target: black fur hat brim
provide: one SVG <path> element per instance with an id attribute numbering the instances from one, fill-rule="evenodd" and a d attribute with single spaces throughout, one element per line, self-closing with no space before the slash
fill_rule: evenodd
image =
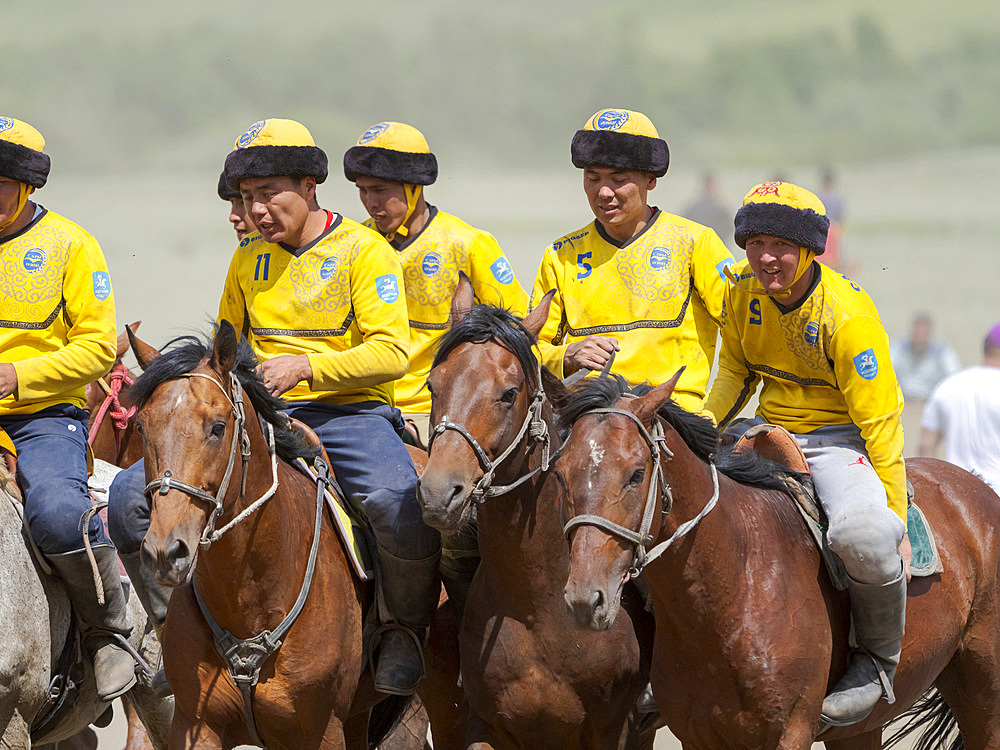
<path id="1" fill-rule="evenodd" d="M 229 187 L 238 191 L 241 181 L 248 179 L 283 176 L 296 177 L 314 177 L 318 183 L 324 182 L 328 174 L 328 161 L 325 152 L 317 146 L 269 146 L 252 146 L 232 151 L 226 158 L 224 173 Z"/>
<path id="2" fill-rule="evenodd" d="M 669 164 L 669 151 L 666 143 L 663 139 L 614 131 L 598 130 L 579 130 L 573 137 L 571 148 L 572 163 L 578 168 L 595 167 L 608 167 L 651 174 L 661 178 L 667 171 Z"/>
<path id="3" fill-rule="evenodd" d="M 25 183 L 35 188 L 40 188 L 45 186 L 50 169 L 50 159 L 48 155 L 13 142 L 0 139 L 0 176 Z"/>
<path id="4" fill-rule="evenodd" d="M 227 182 L 227 176 L 225 170 L 220 174 L 217 190 L 219 197 L 223 200 L 228 201 L 236 199 L 241 199 L 241 193 L 237 190 L 232 189 Z"/>
<path id="5" fill-rule="evenodd" d="M 404 152 L 372 146 L 353 146 L 344 154 L 344 174 L 349 181 L 354 182 L 360 177 L 369 177 L 406 184 L 421 185 L 429 185 L 435 183 L 438 173 L 438 165 L 434 153 L 420 153 Z"/>
<path id="6" fill-rule="evenodd" d="M 735 241 L 738 246 L 745 249 L 747 241 L 753 236 L 764 235 L 782 238 L 809 249 L 820 255 L 825 251 L 827 236 L 830 223 L 828 217 L 810 209 L 802 209 L 780 203 L 760 202 L 746 204 L 738 210 L 735 219 Z"/>

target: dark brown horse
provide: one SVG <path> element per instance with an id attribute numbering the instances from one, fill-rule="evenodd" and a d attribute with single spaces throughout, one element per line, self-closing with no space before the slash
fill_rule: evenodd
<path id="1" fill-rule="evenodd" d="M 386 726 L 369 738 L 369 713 L 383 697 L 374 692 L 362 652 L 362 617 L 371 602 L 371 587 L 357 582 L 333 526 L 318 520 L 316 484 L 283 461 L 271 461 L 272 448 L 257 416 L 273 427 L 279 454 L 288 457 L 296 439 L 277 410 L 282 402 L 269 396 L 254 374 L 252 353 L 227 322 L 219 327 L 212 347 L 192 339 L 153 360 L 131 388 L 143 437 L 147 479 L 159 481 L 142 550 L 147 562 L 164 584 L 179 586 L 172 595 L 163 635 L 164 664 L 176 701 L 170 748 L 219 748 L 254 743 L 254 728 L 269 748 L 367 748 L 378 743 Z M 246 721 L 244 699 L 214 645 L 212 633 L 195 598 L 195 590 L 218 625 L 242 640 L 277 628 L 293 609 L 303 590 L 314 541 L 318 544 L 312 581 L 300 613 L 283 638 L 279 648 L 263 662 L 252 702 L 253 720 Z M 390 721 L 404 705 L 391 698 L 376 706 L 389 714 L 371 717 Z M 233 526 L 228 524 L 270 492 L 271 498 Z"/>
<path id="2" fill-rule="evenodd" d="M 570 526 L 571 560 L 565 598 L 582 626 L 610 628 L 622 582 L 648 562 L 643 574 L 652 596 L 657 620 L 652 673 L 653 691 L 670 728 L 686 749 L 743 748 L 807 749 L 823 728 L 819 708 L 828 689 L 845 672 L 849 622 L 848 597 L 832 588 L 816 549 L 790 499 L 772 481 L 775 466 L 750 455 L 719 449 L 715 426 L 668 403 L 676 379 L 637 398 L 626 398 L 623 383 L 608 379 L 584 385 L 573 394 L 554 382 L 546 389 L 572 431 L 555 466 L 566 488 L 566 515 L 592 514 Z M 906 462 L 916 501 L 934 528 L 944 567 L 942 575 L 912 580 L 908 593 L 906 632 L 892 706 L 882 701 L 863 723 L 829 729 L 817 738 L 836 750 L 869 750 L 881 747 L 882 727 L 935 686 L 939 692 L 916 722 L 931 730 L 930 747 L 942 747 L 945 730 L 957 723 L 966 749 L 1000 749 L 1000 498 L 980 479 L 943 461 L 917 459 Z M 644 511 L 651 521 L 649 536 L 638 545 L 625 537 L 639 530 Z M 659 455 L 661 475 L 651 454 L 654 444 Z M 651 479 L 666 483 L 650 491 Z"/>
<path id="3" fill-rule="evenodd" d="M 116 359 L 109 375 L 87 385 L 86 392 L 90 434 L 88 440 L 95 458 L 123 468 L 130 466 L 142 458 L 142 442 L 135 433 L 135 427 L 131 419 L 132 411 L 122 403 L 135 376 L 123 363 L 122 359 L 129 349 L 128 330 L 118 336 Z M 139 320 L 126 327 L 134 334 L 140 324 Z"/>
<path id="4" fill-rule="evenodd" d="M 426 522 L 444 531 L 455 530 L 473 501 L 477 501 L 481 563 L 470 590 L 459 639 L 463 682 L 471 710 L 468 742 L 472 748 L 637 748 L 641 745 L 634 710 L 636 697 L 648 679 L 649 649 L 642 649 L 631 619 L 623 616 L 605 633 L 577 630 L 563 602 L 562 588 L 568 571 L 568 556 L 562 536 L 558 505 L 559 486 L 545 466 L 546 456 L 560 445 L 550 410 L 540 389 L 538 363 L 531 348 L 548 313 L 549 296 L 521 323 L 504 311 L 482 305 L 472 308 L 472 286 L 463 278 L 452 304 L 452 328 L 443 340 L 428 381 L 433 400 L 431 422 L 434 426 L 429 461 L 417 487 Z M 632 611 L 642 620 L 641 605 Z M 652 746 L 653 729 L 645 739 Z"/>

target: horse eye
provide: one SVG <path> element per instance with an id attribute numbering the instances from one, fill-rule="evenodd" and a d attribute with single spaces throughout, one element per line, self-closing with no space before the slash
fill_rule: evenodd
<path id="1" fill-rule="evenodd" d="M 221 421 L 217 421 L 212 425 L 211 432 L 212 437 L 220 437 L 225 434 L 226 426 L 225 422 Z"/>
<path id="2" fill-rule="evenodd" d="M 513 404 L 519 392 L 519 388 L 515 387 L 509 389 L 503 393 L 499 400 L 506 404 Z"/>
<path id="3" fill-rule="evenodd" d="M 637 486 L 641 484 L 644 478 L 645 472 L 645 468 L 641 469 L 637 469 L 631 476 L 629 480 L 629 484 L 633 486 Z"/>
<path id="4" fill-rule="evenodd" d="M 144 431 L 141 422 L 136 422 L 135 424 L 135 428 L 138 434 L 142 435 Z"/>

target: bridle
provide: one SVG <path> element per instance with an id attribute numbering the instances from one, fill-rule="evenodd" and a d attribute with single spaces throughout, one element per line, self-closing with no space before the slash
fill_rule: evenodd
<path id="1" fill-rule="evenodd" d="M 150 497 L 151 504 L 155 499 L 155 493 L 164 496 L 171 490 L 177 490 L 207 504 L 210 509 L 209 518 L 199 541 L 200 546 L 207 548 L 229 530 L 266 502 L 277 490 L 277 467 L 273 428 L 268 422 L 268 442 L 272 468 L 273 482 L 270 489 L 220 530 L 216 531 L 216 523 L 223 510 L 223 503 L 230 486 L 238 447 L 242 462 L 241 497 L 245 494 L 247 474 L 251 457 L 250 439 L 245 427 L 246 418 L 244 404 L 243 390 L 236 376 L 230 371 L 230 391 L 226 390 L 221 383 L 212 376 L 202 373 L 186 373 L 177 378 L 202 378 L 215 384 L 223 393 L 232 408 L 235 424 L 226 471 L 215 495 L 188 483 L 174 478 L 171 470 L 165 470 L 161 476 L 149 482 L 144 489 L 144 494 Z"/>
<path id="2" fill-rule="evenodd" d="M 719 496 L 719 486 L 717 470 L 714 462 L 710 462 L 714 489 L 713 495 L 703 509 L 695 518 L 680 525 L 669 539 L 648 550 L 646 546 L 656 541 L 650 532 L 657 504 L 661 505 L 661 527 L 673 506 L 672 490 L 666 480 L 663 468 L 664 457 L 668 461 L 674 456 L 666 444 L 662 420 L 654 417 L 652 430 L 648 430 L 642 422 L 632 411 L 611 407 L 593 409 L 582 414 L 580 418 L 592 415 L 607 414 L 622 415 L 634 422 L 650 450 L 653 464 L 653 473 L 650 479 L 639 530 L 634 531 L 597 514 L 579 514 L 565 523 L 563 531 L 568 539 L 572 530 L 583 525 L 595 526 L 631 544 L 633 548 L 633 561 L 626 573 L 626 579 L 637 577 L 647 565 L 657 558 L 676 541 L 693 529 L 716 504 Z M 567 445 L 569 438 L 568 434 L 562 445 Z"/>
<path id="3" fill-rule="evenodd" d="M 548 425 L 541 414 L 547 398 L 542 385 L 540 362 L 536 360 L 537 388 L 533 391 L 526 416 L 517 434 L 509 445 L 496 459 L 491 461 L 486 452 L 475 438 L 463 425 L 449 421 L 446 415 L 434 426 L 428 440 L 428 456 L 433 448 L 435 439 L 448 430 L 455 431 L 465 439 L 473 450 L 484 472 L 482 477 L 478 480 L 470 493 L 470 498 L 479 505 L 488 498 L 499 496 L 511 491 L 541 472 L 547 471 L 550 464 L 550 439 Z M 492 485 L 497 469 L 515 450 L 521 443 L 527 433 L 531 441 L 528 450 L 529 455 L 539 443 L 542 447 L 541 464 L 535 469 L 508 485 L 496 486 Z"/>

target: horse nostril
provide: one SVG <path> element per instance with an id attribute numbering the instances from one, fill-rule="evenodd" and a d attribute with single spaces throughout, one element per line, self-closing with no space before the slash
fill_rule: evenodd
<path id="1" fill-rule="evenodd" d="M 602 591 L 598 589 L 592 592 L 589 603 L 593 612 L 598 612 L 603 608 L 604 600 L 604 596 Z"/>
<path id="2" fill-rule="evenodd" d="M 188 545 L 182 540 L 176 539 L 170 546 L 167 551 L 167 558 L 170 563 L 175 566 L 183 562 L 188 558 L 190 553 Z"/>
<path id="3" fill-rule="evenodd" d="M 140 547 L 140 557 L 141 565 L 144 566 L 148 570 L 154 570 L 155 560 L 155 556 L 147 543 L 143 541 Z"/>

